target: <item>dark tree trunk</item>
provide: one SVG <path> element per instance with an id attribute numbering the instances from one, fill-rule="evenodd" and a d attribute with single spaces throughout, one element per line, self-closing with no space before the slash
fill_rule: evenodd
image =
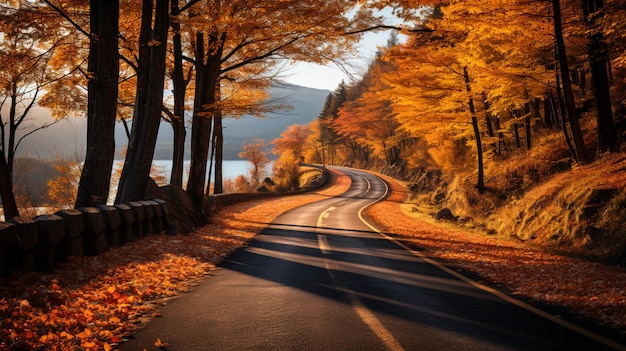
<path id="1" fill-rule="evenodd" d="M 471 89 L 469 75 L 467 67 L 463 67 L 464 78 L 466 89 L 468 96 L 469 107 L 472 118 L 472 124 L 475 136 L 477 149 L 477 164 L 478 172 L 477 187 L 481 192 L 484 188 L 484 176 L 483 155 L 481 139 L 478 125 L 478 121 L 476 117 L 473 99 L 471 96 Z"/>
<path id="2" fill-rule="evenodd" d="M 182 186 L 182 182 L 184 170 L 184 151 L 186 135 L 186 131 L 184 123 L 184 114 L 185 94 L 187 86 L 187 82 L 185 79 L 183 69 L 183 58 L 181 37 L 180 32 L 181 28 L 180 23 L 172 20 L 171 25 L 173 32 L 173 53 L 174 65 L 172 78 L 173 84 L 173 118 L 171 118 L 171 125 L 173 129 L 173 144 L 172 167 L 170 179 L 170 184 L 178 186 Z M 171 12 L 174 16 L 179 13 L 178 0 L 172 0 L 171 7 Z"/>
<path id="3" fill-rule="evenodd" d="M 563 132 L 565 141 L 569 151 L 572 156 L 576 159 L 576 153 L 574 145 L 572 143 L 567 126 L 567 119 L 564 110 L 564 104 L 562 103 L 560 81 L 560 77 L 557 73 L 556 80 L 557 93 L 558 99 L 558 103 L 554 102 L 553 109 L 554 107 L 556 115 L 560 118 L 559 123 Z"/>
<path id="4" fill-rule="evenodd" d="M 196 52 L 196 88 L 192 121 L 191 152 L 191 164 L 189 178 L 187 186 L 187 193 L 200 204 L 205 191 L 206 173 L 212 127 L 212 117 L 215 106 L 215 91 L 220 73 L 221 58 L 225 34 L 220 36 L 216 33 L 209 34 L 207 51 L 205 55 L 204 38 L 203 33 L 197 33 Z"/>
<path id="5" fill-rule="evenodd" d="M 530 103 L 526 101 L 525 106 L 525 111 L 524 109 L 525 115 L 525 124 L 524 122 L 525 130 L 525 134 L 527 150 L 531 150 L 531 117 L 530 112 L 531 114 L 530 107 Z"/>
<path id="6" fill-rule="evenodd" d="M 143 117 L 146 106 L 147 98 L 147 91 L 149 83 L 149 69 L 151 53 L 151 49 L 149 43 L 152 40 L 153 34 L 152 22 L 153 18 L 153 10 L 152 1 L 148 0 L 142 0 L 142 16 L 138 46 L 137 67 L 137 82 L 135 98 L 135 104 L 133 112 L 133 125 Z"/>
<path id="7" fill-rule="evenodd" d="M 215 134 L 213 129 L 213 132 L 210 147 L 210 153 L 208 161 L 208 171 L 207 184 L 205 191 L 206 195 L 210 195 L 211 193 L 211 177 L 214 173 L 213 165 L 214 165 L 216 147 L 215 146 Z"/>
<path id="8" fill-rule="evenodd" d="M 589 159 L 579 123 L 578 112 L 576 111 L 574 97 L 571 83 L 569 66 L 567 60 L 566 50 L 563 35 L 561 13 L 560 4 L 560 0 L 553 0 L 553 11 L 554 25 L 557 48 L 557 52 L 561 75 L 565 105 L 569 121 L 575 147 L 577 161 L 583 163 L 589 163 Z"/>
<path id="9" fill-rule="evenodd" d="M 482 96 L 483 100 L 483 104 L 485 108 L 485 121 L 487 128 L 487 134 L 490 138 L 495 136 L 493 117 L 491 115 L 490 110 L 490 106 L 489 102 L 485 93 L 483 91 Z M 492 146 L 496 155 L 500 155 L 500 151 L 497 143 L 495 141 L 492 145 Z"/>
<path id="10" fill-rule="evenodd" d="M 500 154 L 502 153 L 502 147 L 504 147 L 504 151 L 508 151 L 504 137 L 504 133 L 501 130 L 501 125 L 499 116 L 494 118 L 494 122 L 497 132 L 498 130 L 498 142 L 497 153 Z"/>
<path id="11" fill-rule="evenodd" d="M 213 114 L 213 136 L 211 144 L 211 158 L 209 161 L 209 184 L 211 184 L 211 175 L 214 175 L 213 180 L 213 194 L 220 194 L 224 192 L 223 185 L 224 138 L 224 132 L 222 126 L 222 109 L 218 106 Z M 222 100 L 222 89 L 219 77 L 215 87 L 215 101 L 218 102 Z M 207 195 L 209 192 L 209 187 L 207 187 Z M 215 173 L 211 173 L 212 170 Z"/>
<path id="12" fill-rule="evenodd" d="M 546 97 L 546 98 L 543 103 L 544 116 L 543 123 L 546 129 L 552 129 L 554 125 L 553 120 L 554 122 L 554 117 L 552 113 L 553 112 L 551 106 L 551 101 L 549 97 Z"/>
<path id="13" fill-rule="evenodd" d="M 590 32 L 588 46 L 588 55 L 590 63 L 593 91 L 596 101 L 597 121 L 598 143 L 599 152 L 611 151 L 615 152 L 619 150 L 619 145 L 618 138 L 613 118 L 608 71 L 608 47 L 601 31 L 590 28 Z M 582 0 L 582 5 L 586 23 L 588 27 L 593 27 L 595 21 L 593 15 L 596 12 L 601 10 L 603 6 L 603 0 Z"/>
<path id="14" fill-rule="evenodd" d="M 4 213 L 5 221 L 7 221 L 15 217 L 19 217 L 19 213 L 15 199 L 13 190 L 12 177 L 11 173 L 9 169 L 4 155 L 0 155 L 0 196 L 2 200 L 2 204 Z"/>
<path id="15" fill-rule="evenodd" d="M 215 168 L 214 187 L 213 194 L 219 194 L 223 193 L 223 135 L 222 118 L 221 109 L 219 109 L 214 116 L 214 138 L 215 160 Z"/>
<path id="16" fill-rule="evenodd" d="M 484 177 L 483 158 L 482 145 L 480 137 L 480 134 L 478 126 L 478 120 L 474 114 L 472 117 L 472 123 L 475 136 L 476 138 L 477 152 L 478 172 L 477 187 L 481 192 L 484 188 Z"/>
<path id="17" fill-rule="evenodd" d="M 147 188 L 161 116 L 165 75 L 167 37 L 169 22 L 169 0 L 156 0 L 156 7 L 152 40 L 155 44 L 150 46 L 150 58 L 148 67 L 140 67 L 140 71 L 147 72 L 148 77 L 144 81 L 148 85 L 144 88 L 146 98 L 142 113 L 135 116 L 133 123 L 126 157 L 120 180 L 116 202 L 121 203 L 143 199 Z"/>
<path id="18" fill-rule="evenodd" d="M 518 123 L 513 123 L 512 126 L 516 144 L 516 147 L 517 149 L 521 149 L 521 143 L 518 127 L 519 129 Z M 517 116 L 513 116 L 513 118 L 517 118 Z"/>
<path id="19" fill-rule="evenodd" d="M 182 186 L 182 183 L 184 171 L 184 158 L 186 135 L 187 132 L 184 123 L 184 119 L 181 117 L 174 120 L 172 124 L 173 132 L 173 144 L 172 167 L 170 180 L 170 184 L 178 186 Z"/>
<path id="20" fill-rule="evenodd" d="M 76 207 L 91 206 L 106 203 L 108 196 L 115 149 L 114 135 L 117 105 L 119 67 L 118 36 L 119 14 L 119 0 L 90 0 L 90 49 L 88 61 L 88 70 L 93 75 L 88 82 L 87 150 L 79 185 Z"/>
<path id="21" fill-rule="evenodd" d="M 562 91 L 560 81 L 560 77 L 559 72 L 556 72 L 555 80 L 556 82 L 557 98 L 554 102 L 554 108 L 559 119 L 559 124 L 563 132 L 565 141 L 569 151 L 575 160 L 577 157 L 575 148 L 572 143 L 567 126 L 567 121 L 564 102 L 563 104 Z"/>
<path id="22" fill-rule="evenodd" d="M 525 119 L 525 133 L 527 150 L 530 150 L 532 146 L 531 140 L 532 142 L 531 135 L 531 120 L 530 116 L 527 116 Z"/>

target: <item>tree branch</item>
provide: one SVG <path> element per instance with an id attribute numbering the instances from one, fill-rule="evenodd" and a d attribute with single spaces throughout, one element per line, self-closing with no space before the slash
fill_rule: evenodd
<path id="1" fill-rule="evenodd" d="M 92 36 L 77 23 L 70 18 L 68 14 L 67 14 L 60 8 L 53 4 L 48 0 L 43 0 L 46 4 L 56 11 L 59 15 L 66 19 L 69 23 L 86 36 L 90 38 Z"/>
<path id="2" fill-rule="evenodd" d="M 434 30 L 426 27 L 410 29 L 404 27 L 389 25 L 376 25 L 378 26 L 369 27 L 352 31 L 341 33 L 341 35 L 349 35 L 360 34 L 366 32 L 380 30 L 396 30 L 401 32 L 418 33 L 427 33 L 434 32 Z"/>

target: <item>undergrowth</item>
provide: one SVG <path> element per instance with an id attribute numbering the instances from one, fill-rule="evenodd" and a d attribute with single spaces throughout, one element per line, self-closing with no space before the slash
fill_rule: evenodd
<path id="1" fill-rule="evenodd" d="M 486 162 L 485 177 L 485 188 L 480 191 L 476 186 L 477 179 L 474 173 L 460 173 L 442 178 L 437 187 L 415 189 L 409 201 L 414 204 L 412 210 L 433 215 L 442 208 L 448 208 L 453 213 L 457 223 L 469 228 L 477 228 L 489 234 L 534 245 L 546 251 L 555 252 L 612 264 L 626 265 L 626 154 L 622 152 L 603 155 L 594 162 L 586 165 L 579 165 L 572 160 L 559 132 L 540 136 L 531 150 L 516 150 L 504 158 L 493 156 Z"/>

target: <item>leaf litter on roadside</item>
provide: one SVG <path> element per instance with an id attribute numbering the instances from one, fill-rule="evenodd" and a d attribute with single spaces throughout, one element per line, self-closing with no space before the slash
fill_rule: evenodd
<path id="1" fill-rule="evenodd" d="M 190 234 L 177 236 L 151 235 L 115 248 L 95 257 L 72 257 L 60 264 L 54 272 L 35 272 L 0 278 L 0 350 L 113 350 L 135 330 L 152 318 L 161 316 L 155 310 L 158 306 L 166 303 L 172 298 L 192 288 L 200 278 L 207 276 L 224 257 L 243 245 L 274 218 L 279 214 L 297 206 L 341 193 L 349 188 L 349 178 L 333 173 L 336 185 L 311 194 L 267 200 L 260 200 L 233 205 L 223 210 L 214 218 L 212 223 Z M 159 345 L 153 345 L 162 350 L 167 349 L 167 343 L 158 340 Z"/>
<path id="2" fill-rule="evenodd" d="M 595 319 L 608 326 L 626 331 L 626 271 L 621 268 L 545 252 L 519 242 L 461 230 L 440 225 L 409 216 L 399 210 L 399 206 L 404 200 L 403 189 L 391 179 L 386 178 L 392 186 L 394 191 L 388 201 L 381 202 L 370 208 L 368 212 L 372 219 L 387 231 L 401 237 L 415 247 L 425 250 L 427 254 L 464 269 L 477 273 L 484 279 L 504 287 L 514 295 L 522 296 L 553 305 L 565 307 L 583 317 Z"/>

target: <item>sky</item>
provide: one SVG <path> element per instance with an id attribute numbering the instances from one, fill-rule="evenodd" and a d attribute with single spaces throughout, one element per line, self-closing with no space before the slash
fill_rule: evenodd
<path id="1" fill-rule="evenodd" d="M 302 62 L 287 67 L 284 73 L 286 82 L 302 86 L 333 91 L 343 80 L 348 84 L 352 78 L 333 63 L 324 66 L 316 64 Z M 349 68 L 351 75 L 360 78 L 360 75 L 365 72 L 370 62 L 374 59 L 378 46 L 385 46 L 390 35 L 391 31 L 381 31 L 377 33 L 369 33 L 365 34 L 359 44 L 359 54 L 350 60 L 352 67 Z"/>
<path id="2" fill-rule="evenodd" d="M 360 78 L 374 58 L 378 47 L 386 45 L 392 30 L 381 31 L 365 33 L 358 45 L 359 54 L 350 60 L 352 66 L 349 71 L 352 77 L 344 72 L 332 63 L 324 66 L 310 63 L 299 63 L 292 66 L 284 72 L 286 82 L 302 86 L 333 91 L 344 80 L 347 84 L 355 77 Z M 379 12 L 386 18 L 385 23 L 400 25 L 403 21 L 393 15 L 389 7 Z M 402 34 L 397 38 L 402 41 Z"/>

